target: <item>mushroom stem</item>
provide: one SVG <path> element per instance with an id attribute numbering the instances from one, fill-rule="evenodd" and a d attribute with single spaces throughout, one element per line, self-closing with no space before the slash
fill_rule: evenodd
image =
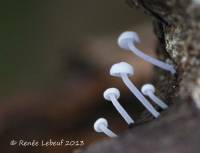
<path id="1" fill-rule="evenodd" d="M 175 74 L 176 72 L 176 71 L 172 65 L 165 63 L 159 60 L 148 55 L 147 55 L 137 48 L 135 46 L 133 43 L 134 42 L 128 41 L 128 46 L 132 52 L 136 54 L 138 56 L 148 62 L 161 68 L 171 72 L 171 74 Z"/>
<path id="2" fill-rule="evenodd" d="M 121 74 L 122 79 L 125 84 L 129 89 L 140 101 L 146 108 L 155 118 L 159 117 L 160 113 L 156 111 L 156 110 L 150 103 L 140 92 L 136 87 L 130 80 L 126 74 Z"/>
<path id="3" fill-rule="evenodd" d="M 112 103 L 114 106 L 124 119 L 129 125 L 134 123 L 133 119 L 132 119 L 129 115 L 120 104 L 117 99 L 116 99 L 114 95 L 110 95 L 110 100 L 111 98 Z"/>
<path id="4" fill-rule="evenodd" d="M 103 125 L 100 125 L 101 130 L 109 137 L 113 138 L 117 137 L 117 135 L 109 129 Z"/>
<path id="5" fill-rule="evenodd" d="M 168 107 L 168 105 L 166 104 L 160 99 L 155 95 L 153 94 L 155 93 L 149 92 L 148 93 L 148 94 L 151 100 L 152 98 L 153 102 L 154 102 L 163 109 L 169 108 Z"/>

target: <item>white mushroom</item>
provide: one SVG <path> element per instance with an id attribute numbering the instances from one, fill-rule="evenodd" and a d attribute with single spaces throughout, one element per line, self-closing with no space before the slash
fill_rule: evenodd
<path id="1" fill-rule="evenodd" d="M 140 50 L 135 46 L 135 44 L 140 42 L 140 40 L 138 34 L 136 32 L 126 31 L 128 32 L 124 32 L 119 36 L 118 41 L 118 45 L 122 48 L 126 50 L 130 50 L 131 51 L 138 56 L 148 62 L 154 65 L 163 69 L 171 72 L 171 74 L 175 74 L 176 73 L 176 69 L 175 71 L 174 66 L 161 61 L 148 55 L 147 55 Z"/>
<path id="2" fill-rule="evenodd" d="M 118 89 L 116 88 L 110 88 L 106 90 L 105 89 L 104 95 L 103 93 L 105 99 L 112 102 L 112 103 L 117 110 L 127 123 L 128 124 L 130 125 L 134 123 L 133 119 L 129 116 L 129 115 L 120 104 L 117 99 L 120 97 L 120 93 Z"/>
<path id="3" fill-rule="evenodd" d="M 113 65 L 112 66 L 110 70 L 110 75 L 113 76 L 122 78 L 122 79 L 125 84 L 129 89 L 137 98 L 146 108 L 156 119 L 160 114 L 150 103 L 142 94 L 131 81 L 129 78 L 129 76 L 132 76 L 134 74 L 133 67 L 129 64 L 125 62 L 121 62 Z"/>
<path id="4" fill-rule="evenodd" d="M 117 135 L 109 129 L 108 128 L 108 123 L 106 119 L 104 118 L 100 118 L 96 120 L 94 124 L 94 130 L 99 133 L 103 133 L 107 135 L 109 137 L 113 138 L 117 137 Z"/>
<path id="5" fill-rule="evenodd" d="M 149 98 L 153 101 L 159 106 L 163 109 L 169 108 L 168 107 L 168 105 L 166 104 L 154 94 L 155 92 L 155 87 L 151 84 L 146 84 L 142 86 L 141 90 L 144 95 L 149 96 Z"/>

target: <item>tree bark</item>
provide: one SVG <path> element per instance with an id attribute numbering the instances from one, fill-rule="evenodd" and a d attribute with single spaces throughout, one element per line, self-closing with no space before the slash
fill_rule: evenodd
<path id="1" fill-rule="evenodd" d="M 155 33 L 158 39 L 158 43 L 157 52 L 159 57 L 164 59 L 169 62 L 173 63 L 176 66 L 177 72 L 175 76 L 171 76 L 168 72 L 164 72 L 161 70 L 155 70 L 155 76 L 156 88 L 159 92 L 159 96 L 169 102 L 170 107 L 165 111 L 163 111 L 158 119 L 152 119 L 151 115 L 146 112 L 141 117 L 139 123 L 135 127 L 123 134 L 118 138 L 99 142 L 82 151 L 84 153 L 154 153 L 195 153 L 199 152 L 200 134 L 200 64 L 200 1 L 196 0 L 141 0 L 127 0 L 131 7 L 138 7 L 152 17 Z"/>

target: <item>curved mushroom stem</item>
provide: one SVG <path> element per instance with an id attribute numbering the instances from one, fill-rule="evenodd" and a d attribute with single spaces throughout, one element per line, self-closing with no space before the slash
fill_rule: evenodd
<path id="1" fill-rule="evenodd" d="M 114 138 L 118 137 L 116 134 L 106 127 L 102 125 L 100 126 L 102 127 L 100 127 L 103 132 L 109 137 Z"/>
<path id="2" fill-rule="evenodd" d="M 127 123 L 128 125 L 129 123 L 129 125 L 134 123 L 133 119 L 132 119 L 122 106 L 120 104 L 116 98 L 115 99 L 114 95 L 110 95 L 110 96 L 112 103 L 117 110 L 121 115 Z"/>
<path id="3" fill-rule="evenodd" d="M 145 107 L 155 118 L 159 117 L 160 114 L 150 103 L 141 93 L 136 87 L 130 80 L 126 74 L 121 74 L 122 79 L 125 84 L 129 89 L 139 100 Z"/>
<path id="4" fill-rule="evenodd" d="M 129 40 L 128 45 L 131 51 L 141 58 L 150 63 L 165 70 L 172 72 L 170 73 L 174 75 L 176 72 L 176 70 L 175 70 L 173 65 L 168 64 L 161 61 L 148 55 L 147 55 L 137 48 L 136 49 L 135 45 L 131 42 Z"/>
<path id="5" fill-rule="evenodd" d="M 151 99 L 159 106 L 163 109 L 169 108 L 168 107 L 168 105 L 166 104 L 160 99 L 152 92 L 148 92 L 148 95 L 150 98 Z"/>

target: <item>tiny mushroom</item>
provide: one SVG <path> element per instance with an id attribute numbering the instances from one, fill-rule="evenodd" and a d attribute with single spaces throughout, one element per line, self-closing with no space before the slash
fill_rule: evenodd
<path id="1" fill-rule="evenodd" d="M 120 104 L 118 100 L 117 100 L 120 96 L 120 91 L 116 88 L 110 88 L 106 90 L 105 91 L 103 95 L 106 100 L 111 101 L 114 106 L 117 110 L 127 123 L 128 125 L 132 125 L 134 122 L 133 120 L 129 115 Z"/>
<path id="2" fill-rule="evenodd" d="M 138 34 L 136 32 L 126 31 L 128 32 L 124 32 L 119 36 L 118 41 L 118 45 L 122 48 L 126 50 L 130 50 L 138 56 L 148 62 L 152 64 L 165 70 L 170 71 L 173 76 L 176 72 L 176 69 L 175 71 L 174 66 L 161 61 L 148 55 L 147 55 L 140 50 L 135 46 L 135 43 L 139 43 L 140 41 Z"/>
<path id="3" fill-rule="evenodd" d="M 104 118 L 100 118 L 96 120 L 94 124 L 94 130 L 99 133 L 103 133 L 107 135 L 109 137 L 113 138 L 117 137 L 117 135 L 109 129 L 108 128 L 108 123 L 106 119 Z"/>
<path id="4" fill-rule="evenodd" d="M 154 94 L 155 92 L 155 87 L 151 84 L 146 84 L 142 86 L 141 90 L 143 94 L 147 96 L 159 106 L 163 109 L 169 108 L 168 107 L 168 105 L 166 104 Z"/>
<path id="5" fill-rule="evenodd" d="M 113 65 L 112 66 L 110 70 L 110 75 L 113 76 L 122 78 L 122 79 L 125 84 L 129 89 L 137 98 L 146 108 L 155 118 L 159 117 L 160 114 L 150 103 L 142 94 L 131 81 L 129 78 L 129 76 L 133 75 L 134 71 L 133 72 L 133 67 L 129 64 L 125 62 L 121 62 Z"/>

